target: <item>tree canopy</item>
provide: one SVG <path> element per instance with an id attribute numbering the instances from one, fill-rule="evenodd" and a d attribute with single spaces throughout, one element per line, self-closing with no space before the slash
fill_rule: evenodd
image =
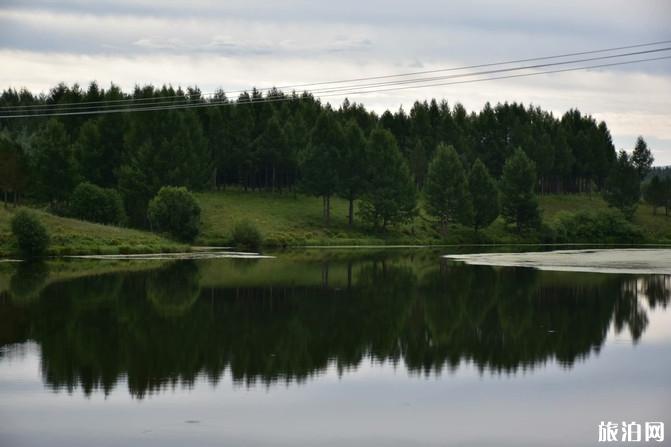
<path id="1" fill-rule="evenodd" d="M 252 90 L 230 98 L 222 90 L 207 99 L 197 87 L 139 86 L 126 93 L 113 84 L 106 88 L 92 82 L 87 88 L 58 84 L 46 94 L 35 94 L 25 90 L 7 89 L 0 94 L 0 107 L 87 105 L 94 111 L 104 107 L 95 101 L 112 101 L 125 105 L 153 102 L 176 107 L 168 110 L 91 115 L 7 119 L 0 122 L 1 193 L 20 194 L 39 202 L 68 202 L 76 185 L 83 182 L 120 191 L 131 226 L 148 227 L 147 212 L 148 203 L 164 185 L 184 186 L 191 190 L 233 187 L 281 192 L 302 190 L 323 200 L 324 222 L 329 223 L 332 197 L 339 196 L 349 200 L 349 221 L 354 222 L 355 201 L 366 198 L 364 209 L 370 212 L 373 195 L 369 189 L 378 187 L 376 176 L 388 177 L 383 171 L 393 169 L 402 184 L 410 176 L 414 191 L 403 184 L 405 208 L 413 201 L 408 198 L 419 191 L 435 199 L 443 193 L 435 185 L 440 170 L 434 164 L 442 147 L 452 147 L 443 182 L 451 188 L 441 204 L 430 211 L 439 218 L 464 223 L 473 213 L 472 225 L 478 229 L 488 221 L 495 207 L 475 204 L 472 214 L 467 211 L 469 200 L 461 197 L 474 194 L 480 186 L 491 192 L 492 183 L 484 178 L 482 167 L 503 186 L 505 164 L 519 148 L 534 167 L 535 180 L 529 184 L 533 193 L 576 193 L 606 190 L 606 181 L 617 168 L 617 155 L 607 125 L 573 108 L 559 117 L 536 106 L 514 103 L 485 104 L 481 111 L 468 111 L 460 104 L 434 99 L 416 102 L 407 110 L 385 111 L 380 115 L 346 99 L 337 109 L 318 100 L 308 93 Z M 645 141 L 641 136 L 632 156 L 640 179 L 649 170 L 653 159 Z M 388 133 L 384 146 L 395 146 L 393 167 L 380 165 L 380 150 L 371 158 L 368 148 L 379 146 L 380 129 Z M 477 178 L 484 182 L 476 188 L 462 188 L 470 178 L 463 166 L 472 167 L 478 159 Z"/>

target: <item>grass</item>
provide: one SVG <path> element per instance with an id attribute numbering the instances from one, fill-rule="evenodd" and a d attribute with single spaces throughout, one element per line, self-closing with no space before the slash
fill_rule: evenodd
<path id="1" fill-rule="evenodd" d="M 493 243 L 510 244 L 533 243 L 541 242 L 540 234 L 517 235 L 500 217 L 489 227 L 477 233 L 468 228 L 453 225 L 444 236 L 437 229 L 433 221 L 422 213 L 411 222 L 391 228 L 385 232 L 374 232 L 357 220 L 352 228 L 347 225 L 347 201 L 337 198 L 332 198 L 331 224 L 326 228 L 322 218 L 322 202 L 320 198 L 297 195 L 289 193 L 279 194 L 233 190 L 231 191 L 197 193 L 196 197 L 202 208 L 202 231 L 198 242 L 205 245 L 228 245 L 231 241 L 231 231 L 236 222 L 247 219 L 255 223 L 263 234 L 267 245 L 272 246 L 320 245 L 439 244 Z M 607 210 L 607 205 L 598 194 L 586 195 L 552 195 L 539 197 L 544 223 L 550 224 L 560 211 L 573 212 Z M 663 214 L 653 215 L 650 206 L 641 204 L 634 218 L 634 223 L 642 228 L 648 242 L 671 243 L 671 217 L 667 218 Z"/>
<path id="2" fill-rule="evenodd" d="M 95 254 L 116 254 L 162 252 L 173 252 L 187 249 L 187 247 L 148 232 L 131 229 L 92 223 L 74 219 L 59 217 L 37 209 L 31 209 L 46 227 L 50 235 L 51 241 L 48 251 L 48 255 Z M 15 212 L 22 208 L 17 209 L 0 207 L 0 256 L 8 256 L 16 253 L 16 244 L 11 233 L 10 222 Z"/>
<path id="3" fill-rule="evenodd" d="M 543 241 L 540 233 L 521 235 L 510 229 L 500 217 L 489 227 L 476 234 L 472 229 L 455 225 L 449 228 L 446 234 L 441 234 L 432 220 L 422 213 L 411 222 L 393 227 L 384 232 L 374 232 L 355 218 L 355 225 L 350 227 L 347 222 L 347 201 L 337 198 L 332 199 L 331 224 L 326 227 L 322 221 L 322 199 L 301 195 L 229 190 L 228 191 L 196 193 L 196 197 L 202 208 L 202 230 L 196 245 L 231 246 L 231 232 L 236 223 L 243 220 L 250 220 L 261 230 L 267 247 L 318 245 L 422 245 L 492 243 L 503 244 L 535 244 Z M 55 216 L 40 210 L 34 210 L 51 235 L 50 255 L 91 254 L 117 254 L 185 251 L 188 247 L 148 232 L 97 224 Z M 608 207 L 599 195 L 553 195 L 539 197 L 545 223 L 550 225 L 561 211 L 570 212 L 604 210 Z M 666 217 L 661 210 L 653 216 L 651 207 L 641 204 L 633 220 L 642 230 L 648 243 L 671 243 L 671 217 Z M 9 256 L 17 251 L 10 229 L 10 220 L 16 210 L 0 207 L 0 256 Z"/>
<path id="4" fill-rule="evenodd" d="M 544 222 L 550 222 L 559 212 L 564 211 L 574 212 L 581 211 L 596 211 L 609 209 L 606 203 L 598 194 L 590 195 L 556 195 L 544 196 L 540 198 L 540 205 L 543 210 L 543 214 Z M 632 222 L 643 230 L 646 240 L 651 243 L 671 243 L 671 216 L 665 216 L 663 208 L 657 208 L 657 214 L 653 214 L 651 206 L 642 202 L 638 207 Z"/>
<path id="5" fill-rule="evenodd" d="M 347 223 L 347 201 L 337 198 L 332 198 L 331 222 L 328 227 L 323 224 L 321 198 L 297 195 L 290 193 L 278 194 L 262 192 L 234 191 L 197 193 L 196 197 L 202 208 L 202 230 L 198 242 L 204 245 L 229 245 L 231 241 L 231 231 L 237 222 L 248 220 L 256 224 L 263 234 L 266 244 L 273 246 L 296 245 L 356 245 L 394 243 L 414 244 L 435 242 L 438 235 L 428 223 L 419 218 L 412 223 L 393 228 L 386 232 L 376 233 L 359 223 L 350 228 Z"/>

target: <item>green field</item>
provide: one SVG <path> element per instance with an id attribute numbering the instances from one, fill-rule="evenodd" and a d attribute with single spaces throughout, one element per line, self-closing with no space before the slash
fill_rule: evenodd
<path id="1" fill-rule="evenodd" d="M 489 243 L 508 244 L 533 244 L 542 242 L 542 235 L 538 233 L 519 235 L 500 219 L 479 233 L 467 228 L 454 225 L 443 235 L 432 220 L 422 212 L 411 222 L 391 228 L 385 232 L 375 232 L 356 219 L 353 228 L 347 225 L 347 201 L 333 198 L 331 223 L 327 228 L 322 221 L 322 199 L 302 195 L 241 191 L 230 191 L 197 193 L 196 197 L 202 208 L 202 231 L 195 245 L 231 246 L 231 230 L 237 222 L 247 219 L 255 223 L 263 234 L 267 247 L 318 245 L 391 245 L 460 244 Z M 50 255 L 141 253 L 188 250 L 186 246 L 148 232 L 91 223 L 56 216 L 40 210 L 34 210 L 52 235 L 49 251 Z M 560 212 L 606 210 L 607 206 L 599 195 L 552 195 L 539 198 L 545 223 L 550 225 Z M 650 206 L 641 203 L 633 222 L 640 227 L 647 243 L 671 243 L 671 217 L 664 216 L 662 211 L 653 216 Z M 10 221 L 15 209 L 0 207 L 0 256 L 8 256 L 17 251 L 10 229 Z"/>
<path id="2" fill-rule="evenodd" d="M 409 223 L 394 227 L 385 232 L 374 232 L 357 220 L 352 228 L 347 225 L 347 201 L 336 198 L 332 199 L 331 224 L 325 228 L 322 218 L 322 202 L 320 198 L 289 194 L 278 194 L 259 192 L 234 191 L 210 192 L 195 194 L 203 210 L 201 235 L 197 243 L 203 245 L 227 245 L 231 243 L 230 238 L 231 231 L 236 222 L 247 219 L 255 222 L 262 232 L 268 246 L 315 245 L 440 244 L 493 243 L 537 243 L 541 241 L 540 235 L 534 234 L 518 235 L 499 218 L 488 228 L 477 234 L 470 229 L 458 226 L 451 227 L 445 235 L 440 233 L 431 219 L 422 213 Z M 607 205 L 598 194 L 590 195 L 553 195 L 539 197 L 544 221 L 547 225 L 562 211 L 569 212 L 607 210 Z M 641 204 L 634 219 L 634 223 L 642 228 L 647 242 L 671 242 L 671 219 L 661 214 L 653 215 L 649 205 Z"/>
<path id="3" fill-rule="evenodd" d="M 175 251 L 185 250 L 187 247 L 164 238 L 147 232 L 112 226 L 96 224 L 74 219 L 59 217 L 40 210 L 33 210 L 40 220 L 47 228 L 50 234 L 51 242 L 48 251 L 50 255 L 135 253 Z M 0 256 L 7 256 L 16 252 L 16 245 L 10 229 L 10 221 L 17 209 L 0 207 Z"/>

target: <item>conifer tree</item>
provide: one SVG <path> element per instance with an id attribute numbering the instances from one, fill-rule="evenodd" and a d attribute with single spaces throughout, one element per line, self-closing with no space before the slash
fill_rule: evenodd
<path id="1" fill-rule="evenodd" d="M 273 116 L 268 122 L 265 130 L 254 142 L 256 159 L 261 161 L 263 169 L 264 186 L 274 191 L 277 186 L 278 167 L 282 158 L 286 152 L 287 140 L 286 136 L 279 123 L 277 116 Z"/>
<path id="2" fill-rule="evenodd" d="M 647 176 L 651 169 L 654 159 L 651 152 L 642 136 L 638 136 L 635 147 L 632 155 L 631 160 L 637 171 L 641 182 Z"/>
<path id="3" fill-rule="evenodd" d="M 649 183 L 645 186 L 644 193 L 644 198 L 647 203 L 651 205 L 653 212 L 653 214 L 657 214 L 657 207 L 664 206 L 665 200 L 664 182 L 660 179 L 658 175 L 654 175 Z"/>
<path id="4" fill-rule="evenodd" d="M 43 200 L 52 201 L 60 201 L 65 200 L 78 182 L 78 173 L 72 148 L 63 123 L 52 117 L 36 136 L 33 142 L 32 172 L 34 181 L 32 185 L 37 196 Z"/>
<path id="5" fill-rule="evenodd" d="M 344 131 L 344 144 L 340 153 L 339 164 L 339 194 L 344 198 L 348 200 L 348 224 L 353 226 L 354 208 L 354 202 L 363 192 L 365 187 L 367 167 L 366 148 L 366 140 L 361 129 L 357 123 L 352 119 L 346 125 Z"/>
<path id="6" fill-rule="evenodd" d="M 485 165 L 477 158 L 469 172 L 468 183 L 473 205 L 473 228 L 477 231 L 490 225 L 499 216 L 499 192 L 495 181 L 490 175 Z"/>
<path id="7" fill-rule="evenodd" d="M 536 183 L 536 169 L 534 163 L 526 155 L 522 149 L 518 147 L 506 161 L 504 165 L 501 180 L 501 212 L 506 221 L 515 225 L 518 231 L 540 227 L 541 217 L 537 199 L 534 190 Z"/>
<path id="8" fill-rule="evenodd" d="M 417 201 L 415 186 L 406 162 L 403 158 L 393 134 L 384 129 L 379 128 L 372 131 L 367 141 L 368 170 L 366 191 L 362 198 L 360 205 L 360 213 L 363 219 L 375 228 L 386 229 L 389 225 L 406 221 L 415 216 Z"/>
<path id="9" fill-rule="evenodd" d="M 329 111 L 325 111 L 319 117 L 311 133 L 309 146 L 302 167 L 303 173 L 302 184 L 306 192 L 322 198 L 324 223 L 329 226 L 330 220 L 330 199 L 337 191 L 339 185 L 338 170 L 338 164 L 341 149 L 344 144 L 344 136 L 342 128 Z"/>
<path id="10" fill-rule="evenodd" d="M 16 206 L 19 192 L 23 189 L 25 170 L 23 155 L 23 150 L 21 145 L 4 135 L 0 134 L 0 191 L 3 195 L 3 199 L 6 207 L 8 202 L 10 192 L 13 196 L 14 205 Z"/>
<path id="11" fill-rule="evenodd" d="M 412 148 L 410 155 L 410 166 L 414 177 L 415 177 L 417 188 L 423 187 L 424 182 L 427 169 L 427 164 L 426 151 L 421 139 L 418 139 Z"/>
<path id="12" fill-rule="evenodd" d="M 426 207 L 429 214 L 439 219 L 444 231 L 450 221 L 466 225 L 472 223 L 473 213 L 473 207 L 466 176 L 462 163 L 455 149 L 451 146 L 447 146 L 441 143 L 438 147 L 434 157 L 429 166 L 424 188 L 424 193 L 426 197 Z"/>
<path id="13" fill-rule="evenodd" d="M 603 193 L 604 198 L 609 205 L 620 210 L 624 214 L 627 219 L 631 220 L 635 214 L 640 198 L 640 181 L 639 172 L 631 157 L 622 149 L 619 154 L 617 159 L 606 182 L 605 189 Z"/>

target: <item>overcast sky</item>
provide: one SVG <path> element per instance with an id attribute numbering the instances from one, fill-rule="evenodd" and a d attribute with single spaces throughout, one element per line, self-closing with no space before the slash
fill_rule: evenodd
<path id="1" fill-rule="evenodd" d="M 0 87 L 26 87 L 34 91 L 46 91 L 59 82 L 87 84 L 94 79 L 106 87 L 111 81 L 127 89 L 139 84 L 197 85 L 206 93 L 220 87 L 230 91 L 256 86 L 264 87 L 418 71 L 628 45 L 671 39 L 671 0 L 538 1 L 471 1 L 448 5 L 448 1 L 318 1 L 314 0 L 271 2 L 229 0 L 225 1 L 81 0 L 0 0 Z M 410 108 L 415 99 L 445 98 L 452 104 L 460 101 L 470 110 L 479 110 L 487 100 L 493 103 L 507 101 L 529 102 L 560 114 L 573 107 L 607 122 L 618 148 L 632 149 L 636 135 L 643 134 L 654 152 L 657 166 L 671 164 L 671 60 L 634 65 L 505 80 L 371 94 L 348 97 L 376 110 Z M 329 98 L 334 104 L 343 98 Z"/>

